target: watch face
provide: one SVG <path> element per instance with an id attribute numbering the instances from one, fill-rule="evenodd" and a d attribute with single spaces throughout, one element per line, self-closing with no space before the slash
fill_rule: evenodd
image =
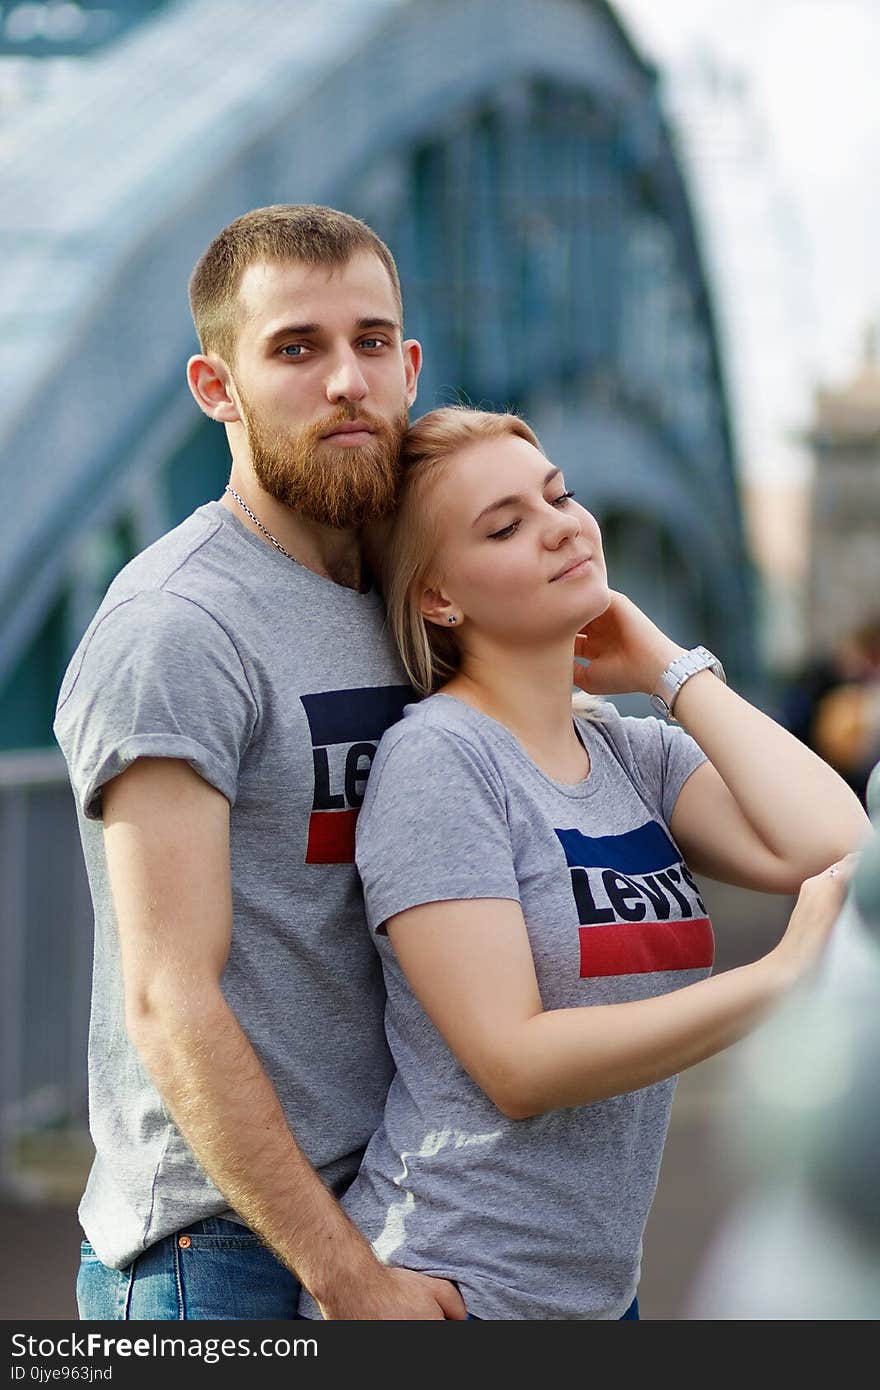
<path id="1" fill-rule="evenodd" d="M 664 718 L 668 718 L 669 714 L 669 707 L 663 698 L 656 694 L 651 694 L 649 698 L 652 706 L 657 714 Z"/>

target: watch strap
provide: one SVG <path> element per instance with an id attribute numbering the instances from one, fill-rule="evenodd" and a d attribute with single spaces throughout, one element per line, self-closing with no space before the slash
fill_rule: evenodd
<path id="1" fill-rule="evenodd" d="M 690 677 L 705 669 L 711 669 L 718 678 L 726 682 L 723 668 L 717 657 L 703 646 L 699 645 L 675 658 L 661 674 L 656 687 L 650 698 L 652 705 L 658 713 L 667 718 L 672 719 L 674 705 L 681 688 Z"/>

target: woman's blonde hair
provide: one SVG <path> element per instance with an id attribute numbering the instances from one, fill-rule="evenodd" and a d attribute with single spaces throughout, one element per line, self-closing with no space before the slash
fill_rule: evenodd
<path id="1" fill-rule="evenodd" d="M 400 457 L 401 475 L 395 512 L 372 536 L 367 555 L 383 590 L 390 629 L 409 680 L 422 695 L 431 695 L 460 669 L 460 651 L 455 633 L 427 620 L 421 611 L 420 596 L 427 583 L 442 584 L 444 577 L 435 571 L 438 540 L 436 510 L 432 505 L 433 488 L 456 451 L 485 440 L 508 436 L 522 438 L 543 453 L 539 440 L 524 419 L 510 412 L 495 413 L 464 406 L 448 406 L 431 411 L 410 427 L 404 438 Z M 572 699 L 576 713 L 596 718 L 602 702 L 581 692 Z"/>

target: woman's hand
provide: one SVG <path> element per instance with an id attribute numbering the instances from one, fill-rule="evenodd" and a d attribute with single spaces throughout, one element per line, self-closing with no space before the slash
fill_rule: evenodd
<path id="1" fill-rule="evenodd" d="M 611 591 L 611 602 L 607 609 L 583 628 L 575 638 L 575 656 L 590 660 L 589 668 L 574 661 L 574 683 L 588 693 L 599 695 L 636 692 L 652 693 L 660 675 L 674 658 L 684 653 L 686 649 L 674 643 L 633 603 L 622 593 Z"/>
<path id="2" fill-rule="evenodd" d="M 859 853 L 850 853 L 829 868 L 803 881 L 796 904 L 783 937 L 772 953 L 793 972 L 794 983 L 811 974 L 822 958 L 839 915 L 859 859 Z"/>

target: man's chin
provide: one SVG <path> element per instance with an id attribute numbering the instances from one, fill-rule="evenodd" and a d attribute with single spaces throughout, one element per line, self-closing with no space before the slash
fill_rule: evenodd
<path id="1" fill-rule="evenodd" d="M 308 521 L 336 530 L 361 530 L 366 527 L 380 523 L 392 513 L 395 503 L 395 496 L 393 492 L 385 498 L 373 496 L 365 499 L 339 498 L 331 500 L 326 496 L 305 495 L 294 492 L 275 493 L 276 500 L 280 501 L 294 513 Z"/>
<path id="2" fill-rule="evenodd" d="M 265 435 L 255 421 L 247 420 L 252 462 L 257 479 L 264 490 L 295 513 L 312 522 L 338 530 L 358 529 L 389 514 L 394 508 L 398 482 L 398 459 L 406 422 L 403 415 L 391 426 L 358 431 L 343 443 L 339 438 L 309 429 L 290 439 Z"/>

